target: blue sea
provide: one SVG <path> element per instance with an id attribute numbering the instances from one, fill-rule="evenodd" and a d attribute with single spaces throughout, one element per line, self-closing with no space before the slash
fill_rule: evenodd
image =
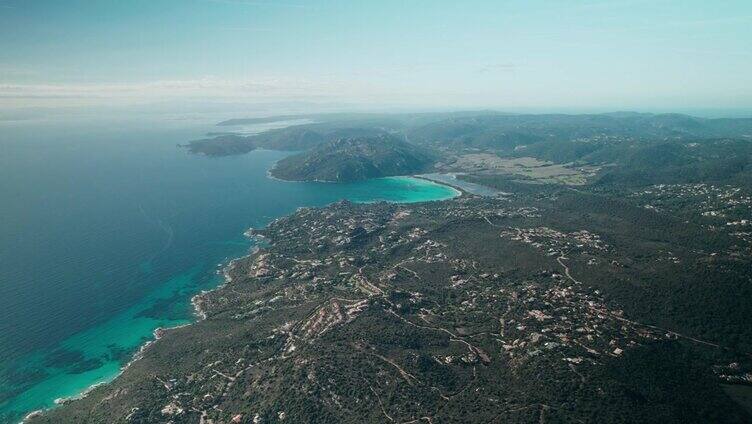
<path id="1" fill-rule="evenodd" d="M 250 227 L 259 227 L 302 206 L 321 206 L 344 198 L 359 202 L 380 201 L 408 202 L 447 199 L 457 194 L 453 189 L 421 180 L 399 177 L 344 184 L 282 182 L 267 178 L 267 170 L 288 152 L 258 151 L 236 157 L 210 158 L 190 154 L 178 145 L 217 130 L 207 119 L 115 119 L 110 122 L 67 120 L 0 122 L 0 422 L 17 422 L 31 411 L 54 406 L 55 399 L 76 396 L 94 384 L 113 380 L 141 345 L 153 338 L 153 329 L 190 323 L 194 318 L 189 297 L 221 283 L 216 271 L 232 258 L 246 254 L 252 246 L 242 233 Z M 266 128 L 245 128 L 243 132 L 255 132 Z"/>

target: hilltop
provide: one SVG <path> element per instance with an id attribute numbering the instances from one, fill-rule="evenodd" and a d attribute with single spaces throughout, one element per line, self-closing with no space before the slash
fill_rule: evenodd
<path id="1" fill-rule="evenodd" d="M 426 171 L 434 161 L 435 155 L 428 150 L 408 143 L 395 136 L 387 135 L 343 138 L 320 145 L 311 150 L 288 157 L 279 161 L 270 172 L 274 177 L 287 180 L 302 181 L 318 181 L 341 182 L 400 175 L 408 175 Z"/>

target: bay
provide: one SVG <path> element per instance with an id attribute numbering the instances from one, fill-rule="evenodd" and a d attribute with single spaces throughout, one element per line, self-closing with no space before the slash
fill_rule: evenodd
<path id="1" fill-rule="evenodd" d="M 30 411 L 53 406 L 55 399 L 76 396 L 94 384 L 112 380 L 140 346 L 152 339 L 154 329 L 187 324 L 194 319 L 190 298 L 199 291 L 213 288 L 222 281 L 216 271 L 230 259 L 247 253 L 252 244 L 242 234 L 248 227 L 259 227 L 302 206 L 322 206 L 345 198 L 357 202 L 389 201 L 410 202 L 446 199 L 458 193 L 449 187 L 403 176 L 342 184 L 284 182 L 268 178 L 267 171 L 288 152 L 255 151 L 243 156 L 213 158 L 191 155 L 176 145 L 202 136 L 213 129 L 209 121 L 116 120 L 111 122 L 17 122 L 0 124 L 0 422 L 16 422 Z"/>

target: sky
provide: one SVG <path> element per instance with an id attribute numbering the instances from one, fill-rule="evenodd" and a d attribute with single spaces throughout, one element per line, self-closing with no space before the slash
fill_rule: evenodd
<path id="1" fill-rule="evenodd" d="M 0 0 L 0 108 L 96 106 L 164 102 L 303 102 L 426 108 L 572 109 L 641 110 L 709 108 L 752 110 L 752 1 L 641 0 L 585 1 L 496 0 L 486 1 L 401 0 L 355 1 L 273 0 Z"/>

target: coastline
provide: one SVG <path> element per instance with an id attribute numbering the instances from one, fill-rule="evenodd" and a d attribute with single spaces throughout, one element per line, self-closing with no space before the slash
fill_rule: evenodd
<path id="1" fill-rule="evenodd" d="M 451 189 L 455 192 L 455 196 L 450 198 L 472 195 L 471 193 L 461 187 L 453 185 L 445 181 L 430 178 L 424 175 L 427 174 L 413 174 L 411 175 L 398 175 L 375 178 L 373 179 L 390 178 L 411 178 L 426 181 L 447 187 Z M 316 183 L 337 184 L 343 182 L 324 180 L 288 180 L 277 177 L 272 174 L 273 168 L 267 171 L 267 177 L 273 180 L 286 183 Z M 439 200 L 447 200 L 451 198 L 441 199 Z"/>
<path id="2" fill-rule="evenodd" d="M 207 318 L 206 312 L 203 308 L 201 300 L 201 296 L 224 287 L 227 283 L 232 281 L 232 277 L 229 273 L 238 261 L 250 257 L 258 251 L 257 246 L 252 246 L 251 253 L 233 259 L 226 265 L 222 268 L 223 280 L 220 284 L 213 288 L 208 290 L 203 290 L 191 297 L 190 302 L 192 306 L 195 319 L 191 322 L 170 327 L 158 327 L 153 330 L 153 334 L 154 338 L 143 343 L 133 355 L 129 361 L 122 366 L 116 374 L 109 378 L 94 383 L 76 395 L 60 398 L 54 400 L 54 406 L 33 411 L 26 414 L 19 424 L 25 424 L 31 419 L 39 416 L 50 410 L 62 405 L 75 401 L 83 399 L 90 395 L 93 391 L 99 387 L 107 385 L 119 377 L 135 363 L 143 358 L 149 348 L 156 342 L 164 337 L 167 332 L 181 328 L 190 326 Z M 247 234 L 253 229 L 249 229 L 243 234 L 250 238 Z"/>
<path id="3" fill-rule="evenodd" d="M 276 166 L 276 163 L 275 166 L 268 170 L 266 174 L 267 178 L 277 181 L 287 183 L 308 183 L 312 182 L 333 184 L 338 182 L 334 181 L 322 180 L 289 180 L 283 179 L 273 175 L 272 172 Z"/>
<path id="4" fill-rule="evenodd" d="M 419 175 L 412 175 L 409 177 L 413 178 L 418 179 L 445 186 L 450 188 L 455 191 L 456 195 L 452 198 L 474 195 L 461 187 L 452 185 L 444 181 L 436 180 L 426 177 L 424 173 Z"/>
<path id="5" fill-rule="evenodd" d="M 119 377 L 135 363 L 144 357 L 149 348 L 164 336 L 169 331 L 189 326 L 204 320 L 208 317 L 204 302 L 204 296 L 224 287 L 233 280 L 231 273 L 238 262 L 248 258 L 259 252 L 264 240 L 262 235 L 254 234 L 253 228 L 249 228 L 242 234 L 246 237 L 257 242 L 251 244 L 249 253 L 232 259 L 221 269 L 222 281 L 211 289 L 202 290 L 189 298 L 195 319 L 190 322 L 170 327 L 158 327 L 153 330 L 154 338 L 143 343 L 135 352 L 129 361 L 119 368 L 118 372 L 92 384 L 79 393 L 71 396 L 55 399 L 54 406 L 29 412 L 20 422 L 22 424 L 35 417 L 42 415 L 46 412 L 59 406 L 78 400 L 86 398 L 97 388 L 109 384 Z M 464 191 L 445 183 L 414 175 L 383 177 L 384 178 L 403 178 L 420 180 L 450 188 L 453 195 L 446 198 L 436 199 L 436 201 L 448 200 L 466 195 Z M 284 215 L 269 222 L 267 226 L 284 217 Z M 293 182 L 271 177 L 276 180 L 288 182 Z M 390 201 L 390 203 L 401 203 L 398 201 Z"/>
<path id="6" fill-rule="evenodd" d="M 507 196 L 511 194 L 490 187 L 457 179 L 457 175 L 463 175 L 465 174 L 451 173 L 430 173 L 428 174 L 424 174 L 416 175 L 413 177 L 422 179 L 443 185 L 449 186 L 467 195 L 472 195 L 476 196 L 489 197 Z M 447 182 L 447 179 L 452 180 Z M 454 185 L 451 181 L 454 181 Z M 462 181 L 461 183 L 456 181 Z"/>

